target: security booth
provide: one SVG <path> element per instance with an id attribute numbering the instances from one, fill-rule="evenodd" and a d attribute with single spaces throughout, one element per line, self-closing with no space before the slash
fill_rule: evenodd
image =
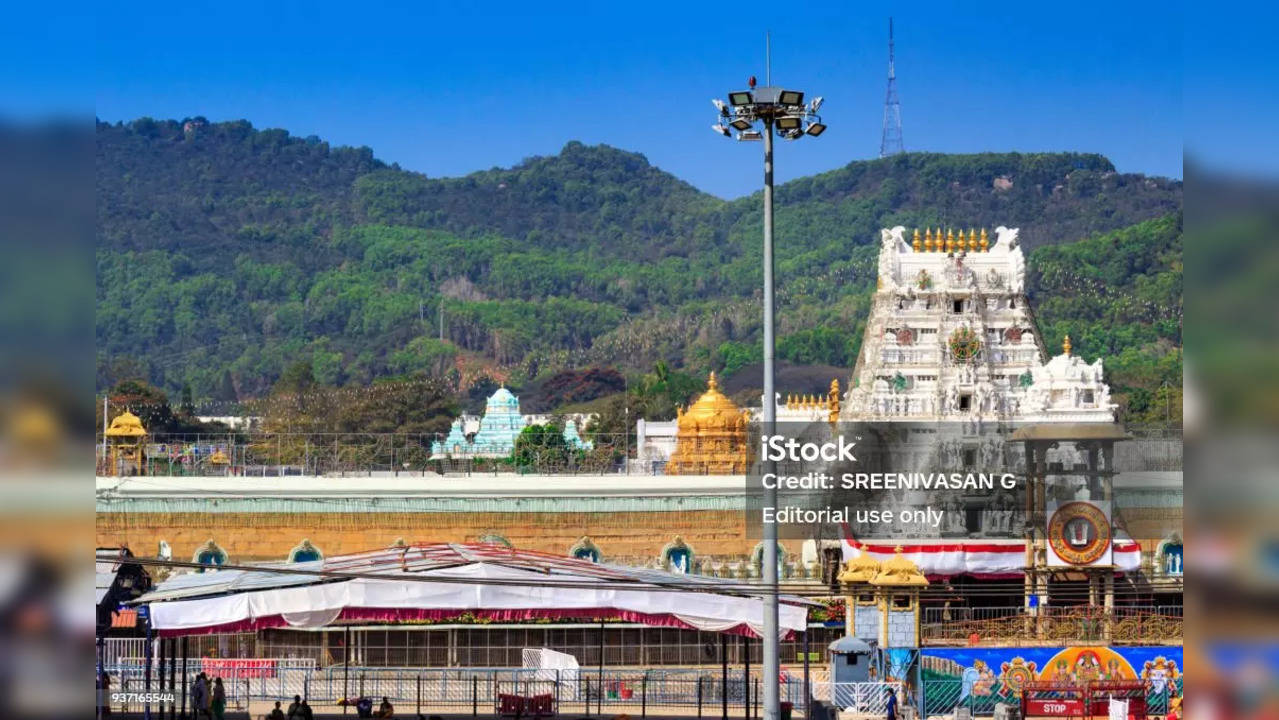
<path id="1" fill-rule="evenodd" d="M 852 636 L 846 636 L 829 644 L 830 658 L 830 678 L 832 683 L 857 683 L 870 681 L 870 669 L 874 647 L 869 643 Z"/>

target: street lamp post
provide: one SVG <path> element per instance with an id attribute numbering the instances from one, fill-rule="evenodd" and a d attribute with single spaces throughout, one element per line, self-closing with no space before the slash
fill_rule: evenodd
<path id="1" fill-rule="evenodd" d="M 803 92 L 773 87 L 756 88 L 756 81 L 753 76 L 749 82 L 750 90 L 729 92 L 728 103 L 718 99 L 711 100 L 720 115 L 711 129 L 726 137 L 732 137 L 735 129 L 738 141 L 764 141 L 763 314 L 763 436 L 776 435 L 775 350 L 775 333 L 773 207 L 773 150 L 774 134 L 788 140 L 820 136 L 826 129 L 817 113 L 823 101 L 820 96 L 805 105 Z M 763 630 L 764 720 L 780 720 L 779 678 L 778 555 L 777 527 L 775 523 L 763 523 L 762 573 L 766 592 Z M 776 507 L 778 491 L 774 488 L 764 488 L 763 507 Z M 776 473 L 776 461 L 765 462 L 763 473 Z M 757 122 L 762 124 L 763 132 L 754 129 Z"/>

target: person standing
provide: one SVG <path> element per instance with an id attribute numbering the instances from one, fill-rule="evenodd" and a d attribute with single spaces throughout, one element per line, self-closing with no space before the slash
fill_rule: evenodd
<path id="1" fill-rule="evenodd" d="M 226 695 L 223 683 L 222 678 L 218 677 L 214 681 L 211 705 L 212 715 L 216 720 L 224 720 L 226 701 Z"/>
<path id="2" fill-rule="evenodd" d="M 101 709 L 101 717 L 106 718 L 111 718 L 111 706 L 110 702 L 111 694 L 111 682 L 110 675 L 104 672 L 100 675 L 99 688 L 98 705 Z"/>
<path id="3" fill-rule="evenodd" d="M 204 673 L 202 672 L 197 674 L 191 691 L 192 715 L 196 720 L 208 714 L 208 696 L 209 692 Z"/>
<path id="4" fill-rule="evenodd" d="M 886 707 L 886 720 L 898 720 L 898 714 L 897 709 L 898 701 L 896 692 L 890 689 L 889 692 L 889 696 Z"/>

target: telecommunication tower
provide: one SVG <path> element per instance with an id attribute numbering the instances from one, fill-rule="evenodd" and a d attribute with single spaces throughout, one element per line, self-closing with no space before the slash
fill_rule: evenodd
<path id="1" fill-rule="evenodd" d="M 887 87 L 884 111 L 880 154 L 880 158 L 904 152 L 902 133 L 901 114 L 900 102 L 897 94 L 894 61 L 893 21 L 890 16 L 889 27 L 889 54 Z"/>

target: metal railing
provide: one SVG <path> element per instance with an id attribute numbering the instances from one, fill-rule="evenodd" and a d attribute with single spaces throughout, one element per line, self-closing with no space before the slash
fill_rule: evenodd
<path id="1" fill-rule="evenodd" d="M 405 474 L 551 473 L 560 474 L 593 474 L 629 472 L 648 474 L 652 470 L 634 462 L 622 463 L 623 455 L 636 453 L 636 435 L 621 433 L 579 433 L 580 438 L 591 446 L 538 448 L 515 457 L 508 451 L 505 457 L 477 457 L 466 453 L 435 453 L 436 443 L 446 440 L 444 435 L 429 433 L 370 433 L 270 432 L 258 430 L 217 434 L 149 434 L 144 445 L 146 460 L 142 469 L 111 447 L 104 448 L 100 434 L 95 444 L 97 474 L 105 476 L 130 475 L 177 476 L 237 475 L 250 476 Z"/>
<path id="2" fill-rule="evenodd" d="M 251 702 L 289 702 L 296 694 L 315 706 L 349 707 L 360 697 L 370 697 L 376 706 L 384 697 L 403 711 L 412 706 L 419 712 L 492 714 L 502 706 L 504 696 L 548 698 L 559 712 L 605 715 L 663 715 L 761 717 L 763 678 L 757 670 L 729 669 L 727 673 L 717 668 L 596 670 L 479 668 L 455 669 L 340 667 L 317 668 L 284 660 L 263 660 L 255 664 L 247 660 L 221 674 L 230 710 L 246 710 Z M 173 690 L 155 667 L 148 685 L 144 665 L 118 663 L 108 668 L 114 693 L 171 692 L 179 709 L 190 702 L 190 679 L 198 669 L 189 667 L 185 694 L 180 672 Z M 801 714 L 806 704 L 802 675 L 782 673 L 781 698 Z M 835 697 L 858 707 L 883 708 L 872 689 L 850 689 L 826 683 L 835 689 Z M 124 711 L 140 710 L 144 704 L 135 699 L 112 703 L 113 709 Z M 154 711 L 170 704 L 153 702 Z"/>
<path id="3" fill-rule="evenodd" d="M 860 682 L 842 683 L 818 682 L 813 684 L 813 699 L 829 702 L 841 711 L 879 716 L 885 716 L 889 698 L 893 694 L 897 694 L 899 702 L 904 706 L 908 700 L 901 695 L 902 684 L 898 682 Z"/>
<path id="4" fill-rule="evenodd" d="M 641 459 L 635 433 L 588 433 L 579 427 L 580 438 L 593 446 L 574 449 L 549 448 L 518 459 L 510 457 L 476 457 L 461 453 L 436 454 L 437 444 L 445 440 L 444 435 L 428 433 L 359 433 L 236 431 L 217 434 L 152 434 L 146 438 L 145 474 L 164 476 L 200 476 L 230 474 L 250 476 L 408 474 L 550 473 L 555 474 L 593 474 L 610 473 L 652 474 L 660 471 L 651 458 Z M 1176 428 L 1141 428 L 1135 431 L 1136 439 L 1116 445 L 1115 466 L 1122 471 L 1154 470 L 1179 471 L 1182 467 L 1182 442 Z M 100 434 L 95 442 L 98 475 L 135 475 L 139 469 L 108 446 L 105 455 Z M 926 414 L 920 394 L 904 393 L 890 396 L 890 406 L 879 410 L 894 417 Z M 1017 472 L 1024 460 L 1020 452 L 1012 452 L 1002 461 Z M 623 455 L 632 459 L 624 464 Z"/>
<path id="5" fill-rule="evenodd" d="M 922 640 L 928 644 L 997 644 L 1025 640 L 1049 641 L 1060 646 L 1103 642 L 1119 644 L 1176 644 L 1181 641 L 1183 625 L 1181 605 L 1156 606 L 1118 607 L 1111 610 L 1093 606 L 1043 607 L 1029 611 L 1019 607 L 993 608 L 925 608 L 921 630 Z"/>
<path id="6" fill-rule="evenodd" d="M 922 684 L 922 698 L 924 717 L 943 716 L 952 716 L 958 708 L 967 708 L 971 717 L 993 715 L 997 704 L 1019 704 L 1020 697 L 1017 691 L 1002 684 L 966 686 L 962 679 L 933 678 L 924 680 Z M 1147 701 L 1148 715 L 1161 716 L 1168 711 L 1170 699 L 1182 695 L 1182 682 L 1179 678 L 1174 681 L 1161 683 L 1152 683 L 1147 691 Z"/>

